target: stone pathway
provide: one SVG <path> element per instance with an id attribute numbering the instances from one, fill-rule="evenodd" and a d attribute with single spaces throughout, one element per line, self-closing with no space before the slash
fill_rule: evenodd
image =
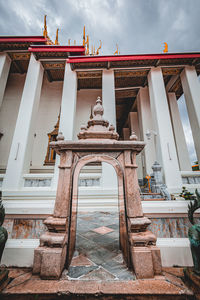
<path id="1" fill-rule="evenodd" d="M 76 250 L 68 271 L 64 270 L 62 277 L 63 279 L 67 278 L 70 280 L 85 280 L 108 281 L 118 280 L 122 281 L 135 280 L 135 277 L 132 272 L 127 269 L 126 265 L 123 261 L 122 253 L 119 247 L 119 217 L 117 213 L 106 213 L 100 212 L 94 213 L 79 213 L 77 223 Z"/>

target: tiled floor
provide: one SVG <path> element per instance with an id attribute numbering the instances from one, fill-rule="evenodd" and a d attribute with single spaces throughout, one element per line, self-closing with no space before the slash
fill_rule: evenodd
<path id="1" fill-rule="evenodd" d="M 73 259 L 68 271 L 64 270 L 62 277 L 72 280 L 95 280 L 99 281 L 116 280 L 126 281 L 135 279 L 135 276 L 127 268 L 123 261 L 122 253 L 119 248 L 119 219 L 118 214 L 112 213 L 106 213 L 100 212 L 94 213 L 79 213 L 77 223 L 76 248 Z"/>

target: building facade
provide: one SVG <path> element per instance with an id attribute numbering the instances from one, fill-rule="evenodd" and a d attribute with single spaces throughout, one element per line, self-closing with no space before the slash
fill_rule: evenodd
<path id="1" fill-rule="evenodd" d="M 184 185 L 191 191 L 200 187 L 200 172 L 192 170 L 177 102 L 180 96 L 184 93 L 197 156 L 200 162 L 200 108 L 199 104 L 200 86 L 198 79 L 200 72 L 200 53 L 181 53 L 101 56 L 97 55 L 85 55 L 85 46 L 71 46 L 49 45 L 47 37 L 41 36 L 32 36 L 30 37 L 0 37 L 0 170 L 0 182 L 4 204 L 7 214 L 6 223 L 9 233 L 9 238 L 3 260 L 6 264 L 20 266 L 32 266 L 33 250 L 38 244 L 40 234 L 44 229 L 42 222 L 53 210 L 57 187 L 59 159 L 48 143 L 55 140 L 58 132 L 62 132 L 66 140 L 77 140 L 77 135 L 82 125 L 87 123 L 98 96 L 102 98 L 106 118 L 116 129 L 121 139 L 128 140 L 133 131 L 141 141 L 145 141 L 146 146 L 137 158 L 139 182 L 152 173 L 152 166 L 156 160 L 162 167 L 162 180 L 170 194 L 178 195 Z M 153 201 L 143 201 L 143 211 L 152 221 L 152 231 L 158 235 L 158 244 L 161 248 L 163 265 L 191 265 L 192 261 L 187 234 L 187 201 L 175 196 L 176 201 L 165 201 L 157 199 Z M 111 211 L 116 209 L 117 190 L 116 175 L 112 167 L 106 163 L 89 165 L 82 170 L 79 181 L 79 203 L 81 211 Z"/>

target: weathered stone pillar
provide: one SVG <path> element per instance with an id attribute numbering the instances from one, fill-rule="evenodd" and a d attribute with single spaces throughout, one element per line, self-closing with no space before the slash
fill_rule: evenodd
<path id="1" fill-rule="evenodd" d="M 180 191 L 182 186 L 182 182 L 181 175 L 179 169 L 178 161 L 175 144 L 172 127 L 169 111 L 168 103 L 165 88 L 162 71 L 160 67 L 152 68 L 148 75 L 149 90 L 151 107 L 152 117 L 154 124 L 154 128 L 157 134 L 156 139 L 156 159 L 161 165 L 163 169 L 163 173 L 165 182 L 169 191 L 172 192 L 176 192 Z"/>
<path id="2" fill-rule="evenodd" d="M 181 80 L 187 108 L 189 118 L 193 136 L 196 151 L 198 160 L 199 164 L 200 162 L 200 133 L 199 135 L 200 129 L 200 85 L 195 68 L 194 66 L 186 66 L 182 72 L 180 78 L 181 76 Z"/>
<path id="3" fill-rule="evenodd" d="M 17 120 L 13 138 L 8 161 L 7 168 L 3 184 L 3 191 L 10 190 L 17 190 L 21 187 L 22 183 L 22 174 L 29 172 L 30 163 L 31 157 L 31 151 L 33 143 L 33 132 L 34 128 L 39 105 L 44 70 L 40 62 L 36 60 L 33 54 L 31 56 L 27 73 L 24 87 L 22 96 Z"/>
<path id="4" fill-rule="evenodd" d="M 177 102 L 176 95 L 175 93 L 168 93 L 168 100 L 171 118 L 173 129 L 176 146 L 179 164 L 180 170 L 183 171 L 191 171 L 192 169 L 188 151 L 184 133 L 182 124 L 179 111 Z"/>
<path id="5" fill-rule="evenodd" d="M 125 179 L 125 193 L 128 223 L 128 228 L 130 249 L 133 268 L 138 279 L 141 278 L 152 278 L 156 274 L 161 274 L 161 262 L 160 251 L 158 247 L 156 247 L 156 238 L 154 234 L 147 230 L 148 225 L 152 222 L 147 218 L 143 216 L 140 194 L 139 192 L 137 175 L 136 171 L 137 167 L 136 162 L 136 152 L 124 151 L 124 157 Z"/>
<path id="6" fill-rule="evenodd" d="M 1 53 L 0 56 L 0 108 L 2 103 L 4 94 L 7 81 L 10 68 L 11 62 L 11 60 L 6 53 Z"/>

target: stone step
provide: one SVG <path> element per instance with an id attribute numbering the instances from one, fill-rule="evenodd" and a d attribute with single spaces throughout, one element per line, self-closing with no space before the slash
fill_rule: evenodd
<path id="1" fill-rule="evenodd" d="M 163 201 L 166 199 L 164 198 L 146 198 L 142 199 L 142 201 Z"/>
<path id="2" fill-rule="evenodd" d="M 79 280 L 42 280 L 35 275 L 33 276 L 27 272 L 23 275 L 18 276 L 19 268 L 17 273 L 10 270 L 10 277 L 14 273 L 16 273 L 13 279 L 2 292 L 1 296 L 1 300 L 8 299 L 24 300 L 31 299 L 35 299 L 39 300 L 46 299 L 52 300 L 63 299 L 91 300 L 98 299 L 105 300 L 118 299 L 137 299 L 145 300 L 149 299 L 156 300 L 164 299 L 175 300 L 194 299 L 194 295 L 192 291 L 187 288 L 180 278 L 173 275 L 168 274 L 168 277 L 164 276 L 156 276 L 151 279 L 121 281 L 117 281 Z"/>

